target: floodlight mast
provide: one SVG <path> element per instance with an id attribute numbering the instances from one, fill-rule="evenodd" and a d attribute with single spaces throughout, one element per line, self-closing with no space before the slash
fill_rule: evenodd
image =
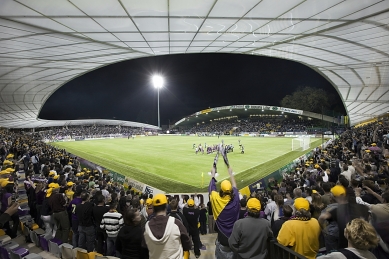
<path id="1" fill-rule="evenodd" d="M 162 77 L 159 75 L 154 75 L 152 78 L 153 83 L 154 87 L 157 89 L 157 97 L 158 115 L 158 128 L 160 128 L 160 115 L 159 98 L 159 92 L 160 90 L 163 86 L 164 81 Z"/>

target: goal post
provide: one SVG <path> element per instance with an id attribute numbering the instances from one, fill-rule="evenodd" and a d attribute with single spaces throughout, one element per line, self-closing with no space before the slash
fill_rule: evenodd
<path id="1" fill-rule="evenodd" d="M 304 151 L 309 149 L 310 147 L 310 137 L 308 136 L 300 136 L 297 138 L 293 138 L 292 141 L 292 151 Z"/>

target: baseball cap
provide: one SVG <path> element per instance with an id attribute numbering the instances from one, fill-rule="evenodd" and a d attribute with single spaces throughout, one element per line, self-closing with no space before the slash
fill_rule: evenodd
<path id="1" fill-rule="evenodd" d="M 294 208 L 295 206 L 296 210 L 298 210 L 302 209 L 309 210 L 309 202 L 304 198 L 297 198 L 294 202 Z"/>
<path id="2" fill-rule="evenodd" d="M 158 194 L 154 196 L 153 201 L 153 206 L 158 206 L 162 205 L 167 204 L 167 199 L 165 195 L 163 194 Z"/>
<path id="3" fill-rule="evenodd" d="M 59 177 L 59 175 L 56 175 L 52 178 L 54 179 L 58 179 Z"/>
<path id="4" fill-rule="evenodd" d="M 221 190 L 226 193 L 231 193 L 232 191 L 232 186 L 230 181 L 228 180 L 224 180 L 223 182 L 222 180 L 221 186 Z"/>
<path id="5" fill-rule="evenodd" d="M 195 205 L 194 200 L 192 199 L 188 199 L 187 204 L 187 205 L 191 207 Z"/>
<path id="6" fill-rule="evenodd" d="M 50 183 L 48 187 L 51 188 L 60 188 L 59 184 L 55 183 Z"/>
<path id="7" fill-rule="evenodd" d="M 0 175 L 9 174 L 11 173 L 5 170 L 1 170 L 3 171 L 0 171 Z"/>
<path id="8" fill-rule="evenodd" d="M 52 193 L 53 188 L 48 188 L 50 189 L 47 189 L 46 193 L 46 197 L 50 197 Z"/>
<path id="9" fill-rule="evenodd" d="M 7 160 L 4 160 L 3 165 L 13 165 L 13 162 L 9 160 L 5 159 Z"/>
<path id="10" fill-rule="evenodd" d="M 71 181 L 70 180 L 67 184 L 67 186 L 74 186 L 72 185 L 76 184 Z"/>
<path id="11" fill-rule="evenodd" d="M 346 193 L 346 189 L 341 185 L 337 185 L 335 186 L 331 189 L 331 193 L 336 197 L 343 195 L 347 194 Z"/>
<path id="12" fill-rule="evenodd" d="M 153 201 L 153 199 L 149 198 L 145 200 L 147 201 L 145 202 L 146 206 L 152 205 Z"/>
<path id="13" fill-rule="evenodd" d="M 12 168 L 8 168 L 6 169 L 5 170 L 5 171 L 10 172 L 14 172 L 16 170 Z"/>
<path id="14" fill-rule="evenodd" d="M 376 143 L 372 143 L 371 146 L 376 146 Z"/>
<path id="15" fill-rule="evenodd" d="M 248 200 L 247 204 L 247 208 L 250 210 L 260 211 L 261 207 L 260 201 L 256 198 L 252 198 Z"/>

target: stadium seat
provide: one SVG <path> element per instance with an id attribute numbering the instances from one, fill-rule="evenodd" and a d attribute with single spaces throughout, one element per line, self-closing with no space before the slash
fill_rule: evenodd
<path id="1" fill-rule="evenodd" d="M 12 250 L 8 251 L 10 252 L 10 259 L 21 259 L 29 254 L 29 251 L 27 249 L 20 247 L 19 248 Z"/>
<path id="2" fill-rule="evenodd" d="M 15 249 L 19 247 L 19 245 L 15 242 L 11 241 L 1 246 L 1 247 L 7 251 L 8 252 L 13 249 Z"/>
<path id="3" fill-rule="evenodd" d="M 26 256 L 22 258 L 24 259 L 43 259 L 42 256 L 39 255 L 34 253 L 31 253 Z"/>
<path id="4" fill-rule="evenodd" d="M 89 259 L 89 256 L 87 251 L 86 250 L 82 251 L 83 250 L 77 250 L 76 257 L 76 259 Z"/>
<path id="5" fill-rule="evenodd" d="M 39 237 L 35 231 L 31 231 L 30 234 L 31 239 L 34 244 L 38 247 L 40 247 L 40 244 Z"/>
<path id="6" fill-rule="evenodd" d="M 61 249 L 62 259 L 75 259 L 73 252 L 73 246 L 67 243 L 63 243 L 61 246 Z"/>
<path id="7" fill-rule="evenodd" d="M 102 256 L 102 255 L 96 252 L 89 252 L 89 253 L 85 250 L 77 250 L 77 254 L 76 259 L 95 259 L 97 255 L 98 256 Z"/>
<path id="8" fill-rule="evenodd" d="M 87 253 L 87 250 L 77 247 L 76 247 L 74 248 L 73 249 L 73 255 L 74 257 L 72 258 L 77 258 L 77 252 L 80 251 Z"/>
<path id="9" fill-rule="evenodd" d="M 43 237 L 45 236 L 41 236 L 39 237 L 40 245 L 41 246 L 43 250 L 49 252 L 49 250 L 48 241 Z"/>
<path id="10" fill-rule="evenodd" d="M 61 249 L 62 241 L 61 241 L 58 239 L 54 238 L 48 241 L 49 247 L 49 249 L 50 253 L 51 253 L 57 257 L 61 258 Z"/>
<path id="11" fill-rule="evenodd" d="M 0 236 L 0 245 L 10 240 L 11 240 L 10 236 L 6 235 L 2 235 L 4 236 Z"/>

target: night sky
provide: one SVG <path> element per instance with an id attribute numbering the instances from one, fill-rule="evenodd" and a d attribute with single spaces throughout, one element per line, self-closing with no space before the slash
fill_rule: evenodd
<path id="1" fill-rule="evenodd" d="M 267 57 L 233 54 L 182 54 L 176 55 L 158 56 L 125 61 L 107 66 L 88 73 L 69 82 L 56 91 L 47 101 L 41 111 L 39 118 L 54 120 L 89 119 L 113 119 L 139 122 L 157 125 L 157 90 L 153 87 L 151 79 L 153 74 L 161 74 L 165 80 L 164 88 L 160 89 L 160 107 L 161 125 L 172 123 L 195 112 L 211 107 L 245 104 L 259 104 L 280 106 L 280 101 L 285 95 L 290 94 L 301 86 L 308 86 L 323 89 L 337 96 L 339 106 L 343 107 L 341 99 L 332 85 L 323 77 L 305 65 L 291 61 Z"/>

